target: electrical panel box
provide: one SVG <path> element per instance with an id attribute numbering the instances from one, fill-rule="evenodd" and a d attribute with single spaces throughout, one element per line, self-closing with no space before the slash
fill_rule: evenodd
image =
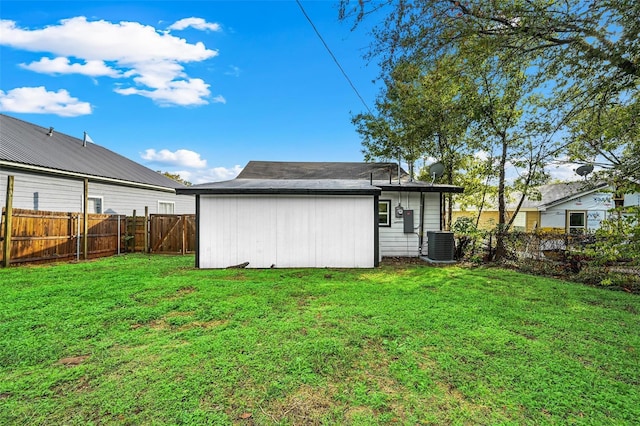
<path id="1" fill-rule="evenodd" d="M 412 210 L 404 210 L 403 216 L 404 226 L 404 233 L 413 233 L 414 231 L 414 211 Z"/>

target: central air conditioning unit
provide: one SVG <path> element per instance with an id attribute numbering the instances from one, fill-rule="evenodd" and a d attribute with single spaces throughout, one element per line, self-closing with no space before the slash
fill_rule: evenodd
<path id="1" fill-rule="evenodd" d="M 436 261 L 454 261 L 454 251 L 455 245 L 453 232 L 439 231 L 427 231 L 428 245 L 428 251 L 427 255 L 428 259 Z"/>

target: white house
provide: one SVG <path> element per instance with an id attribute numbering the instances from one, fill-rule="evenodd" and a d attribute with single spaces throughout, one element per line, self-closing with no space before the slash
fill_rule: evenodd
<path id="1" fill-rule="evenodd" d="M 84 212 L 85 191 L 87 193 L 87 213 L 97 213 L 131 215 L 134 209 L 141 215 L 147 206 L 150 213 L 166 213 L 185 214 L 194 212 L 193 196 L 177 195 L 175 190 L 184 186 L 146 167 L 105 148 L 61 133 L 52 128 L 38 126 L 0 113 L 0 206 L 4 206 L 8 176 L 14 176 L 13 208 L 33 210 L 71 212 Z"/>
<path id="2" fill-rule="evenodd" d="M 427 231 L 441 231 L 441 206 L 442 192 L 463 192 L 461 187 L 410 181 L 406 173 L 393 163 L 269 162 L 251 161 L 236 179 L 178 189 L 178 194 L 194 194 L 196 198 L 197 243 L 196 254 L 196 265 L 201 268 L 222 268 L 242 264 L 252 268 L 289 267 L 376 267 L 384 256 L 419 256 L 425 252 Z"/>
<path id="3" fill-rule="evenodd" d="M 556 185 L 563 186 L 568 193 L 564 196 L 538 204 L 537 208 L 540 216 L 540 227 L 545 228 L 563 229 L 569 233 L 579 233 L 592 232 L 600 228 L 602 221 L 608 218 L 613 207 L 624 207 L 640 205 L 640 194 L 636 193 L 624 194 L 616 198 L 612 187 L 603 183 L 593 186 L 588 186 L 576 182 Z"/>
<path id="4" fill-rule="evenodd" d="M 600 228 L 602 221 L 608 217 L 612 208 L 621 206 L 625 207 L 640 205 L 640 194 L 636 193 L 622 194 L 618 199 L 614 195 L 615 191 L 611 186 L 603 182 L 593 184 L 587 181 L 575 181 L 547 184 L 535 188 L 540 195 L 539 199 L 526 197 L 514 219 L 513 226 L 514 230 L 531 232 L 537 229 L 542 229 L 573 233 L 579 233 L 592 232 Z M 490 199 L 481 214 L 479 223 L 481 227 L 492 229 L 497 223 L 498 219 L 497 200 Z M 462 211 L 458 208 L 454 208 L 453 215 L 454 221 L 460 217 L 477 217 L 477 211 L 471 210 Z M 507 214 L 510 219 L 513 214 L 520 195 L 516 192 L 507 203 Z"/>

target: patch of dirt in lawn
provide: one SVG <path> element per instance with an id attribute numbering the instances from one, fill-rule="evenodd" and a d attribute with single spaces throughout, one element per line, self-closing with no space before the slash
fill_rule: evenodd
<path id="1" fill-rule="evenodd" d="M 267 408 L 261 408 L 261 412 L 268 417 L 275 423 L 283 423 L 286 419 L 286 423 L 320 425 L 325 418 L 325 414 L 331 410 L 335 405 L 334 395 L 336 394 L 335 388 L 331 386 L 320 388 L 307 385 L 302 385 L 293 393 L 288 395 L 284 400 L 276 402 Z"/>
<path id="2" fill-rule="evenodd" d="M 198 289 L 192 286 L 185 286 L 187 287 L 182 287 L 177 290 L 176 289 L 176 293 L 174 297 L 177 298 L 193 293 L 198 291 Z"/>
<path id="3" fill-rule="evenodd" d="M 385 266 L 402 267 L 414 265 L 420 265 L 424 266 L 426 265 L 431 265 L 420 257 L 384 257 L 380 263 L 380 266 Z"/>
<path id="4" fill-rule="evenodd" d="M 75 366 L 80 364 L 90 357 L 90 355 L 79 355 L 81 356 L 67 357 L 63 358 L 59 360 L 58 360 L 57 364 L 61 365 L 70 366 Z"/>

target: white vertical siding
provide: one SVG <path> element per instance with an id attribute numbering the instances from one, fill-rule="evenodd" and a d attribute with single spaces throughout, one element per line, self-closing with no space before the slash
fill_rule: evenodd
<path id="1" fill-rule="evenodd" d="M 14 175 L 14 195 L 13 208 L 47 211 L 76 212 L 83 211 L 83 205 L 84 184 L 82 179 L 77 179 L 4 169 L 0 173 L 0 205 L 4 206 L 5 202 L 8 175 Z M 191 214 L 195 212 L 195 201 L 193 196 L 183 195 L 177 195 L 173 193 L 148 189 L 136 188 L 97 182 L 89 180 L 89 196 L 102 198 L 103 213 L 112 214 L 131 215 L 135 208 L 138 215 L 144 214 L 144 208 L 148 205 L 150 213 L 158 213 L 158 201 L 175 203 L 175 214 Z"/>
<path id="2" fill-rule="evenodd" d="M 421 205 L 420 204 L 420 193 L 416 192 L 401 192 L 385 191 L 380 195 L 380 200 L 391 200 L 391 227 L 380 227 L 380 257 L 416 257 L 420 255 L 419 246 L 420 238 L 419 233 Z M 440 208 L 439 193 L 425 193 L 424 211 L 423 211 L 425 239 L 424 244 L 426 248 L 426 232 L 433 230 L 440 230 Z M 400 203 L 405 210 L 414 210 L 414 232 L 409 234 L 404 234 L 404 225 L 403 218 L 395 218 L 395 207 Z"/>
<path id="3" fill-rule="evenodd" d="M 201 268 L 223 268 L 247 262 L 254 268 L 285 267 L 374 267 L 374 215 L 373 196 L 245 196 L 241 195 L 215 196 L 200 195 L 199 223 L 199 264 Z"/>

